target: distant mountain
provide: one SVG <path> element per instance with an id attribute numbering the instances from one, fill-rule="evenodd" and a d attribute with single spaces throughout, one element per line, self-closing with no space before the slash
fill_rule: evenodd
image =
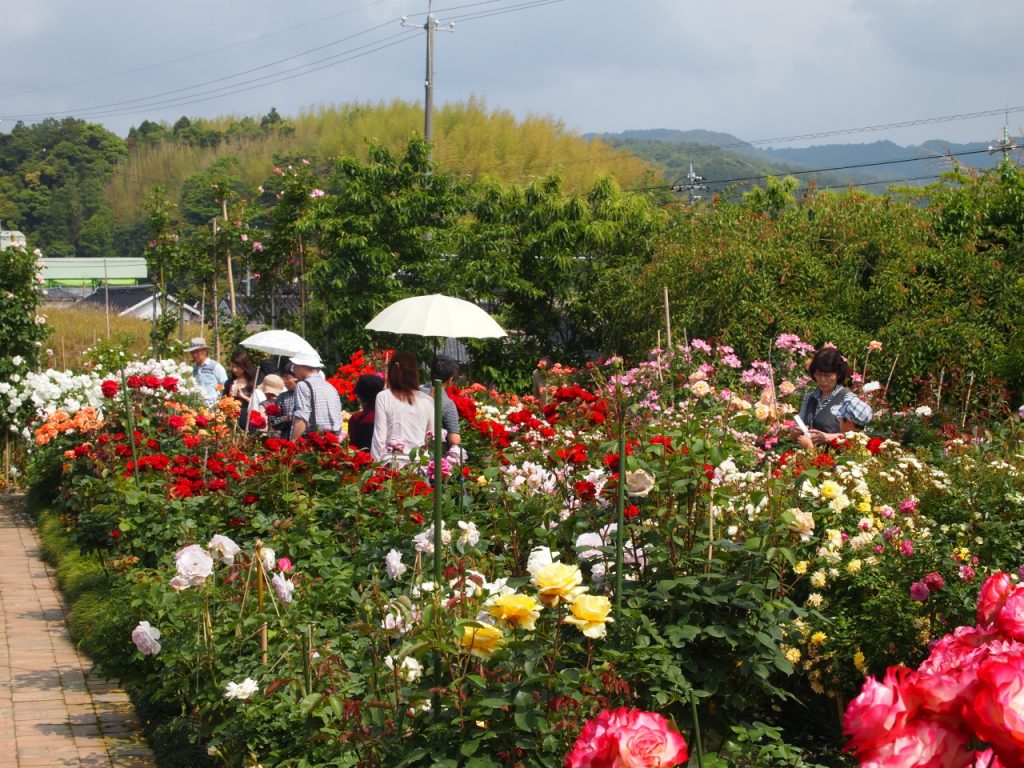
<path id="1" fill-rule="evenodd" d="M 644 158 L 661 164 L 666 170 L 666 180 L 671 184 L 686 175 L 692 162 L 695 173 L 703 176 L 710 191 L 719 191 L 732 186 L 742 190 L 762 180 L 753 177 L 795 175 L 804 185 L 813 179 L 820 187 L 867 186 L 874 191 L 880 191 L 890 184 L 923 185 L 935 180 L 942 172 L 950 170 L 954 162 L 976 169 L 991 169 L 1001 158 L 1001 154 L 988 152 L 989 143 L 958 143 L 935 139 L 919 145 L 902 146 L 890 141 L 879 141 L 861 144 L 830 144 L 799 148 L 758 148 L 730 134 L 703 130 L 650 129 L 586 135 L 584 139 L 595 136 Z M 1017 138 L 1017 145 L 1024 147 L 1024 138 Z"/>

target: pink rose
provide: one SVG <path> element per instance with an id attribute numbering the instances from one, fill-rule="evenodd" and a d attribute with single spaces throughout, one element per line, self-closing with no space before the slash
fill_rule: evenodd
<path id="1" fill-rule="evenodd" d="M 994 623 L 1008 595 L 1016 589 L 1011 581 L 1009 573 L 1001 572 L 988 577 L 983 584 L 979 593 L 977 613 L 977 621 L 979 625 Z"/>
<path id="2" fill-rule="evenodd" d="M 565 763 L 568 768 L 646 768 L 655 766 L 666 768 L 686 763 L 688 759 L 687 745 L 683 736 L 673 729 L 666 718 L 659 714 L 624 708 L 610 712 L 604 711 L 587 723 Z"/>
<path id="3" fill-rule="evenodd" d="M 979 737 L 988 742 L 1003 761 L 1011 765 L 1019 765 L 1024 754 L 1024 648 L 1016 645 L 1015 652 L 993 657 L 981 664 L 978 669 L 979 687 L 972 706 L 965 708 L 964 715 Z"/>
<path id="4" fill-rule="evenodd" d="M 935 721 L 914 719 L 899 730 L 891 734 L 888 740 L 869 753 L 858 753 L 859 764 L 873 768 L 906 768 L 910 766 L 917 768 L 962 768 L 971 758 L 974 753 L 967 749 L 969 734 L 947 728 Z"/>
<path id="5" fill-rule="evenodd" d="M 862 691 L 847 707 L 843 721 L 843 731 L 849 738 L 847 749 L 855 753 L 859 760 L 864 754 L 891 740 L 893 734 L 902 730 L 916 713 L 918 702 L 913 685 L 916 673 L 905 667 L 889 667 L 882 682 L 878 682 L 873 676 L 869 676 L 862 686 Z"/>
<path id="6" fill-rule="evenodd" d="M 280 571 L 287 572 L 293 570 L 293 566 L 292 562 L 289 558 L 285 557 L 280 557 L 277 561 L 277 566 Z"/>
<path id="7" fill-rule="evenodd" d="M 995 622 L 997 629 L 1016 640 L 1024 641 L 1024 590 L 1018 586 L 1006 596 L 1005 600 L 996 617 Z"/>
<path id="8" fill-rule="evenodd" d="M 666 718 L 656 713 L 620 709 L 612 718 L 612 735 L 618 739 L 619 763 L 623 768 L 646 768 L 650 766 L 658 768 L 666 768 L 688 762 L 688 754 L 686 742 L 682 735 L 672 729 Z"/>

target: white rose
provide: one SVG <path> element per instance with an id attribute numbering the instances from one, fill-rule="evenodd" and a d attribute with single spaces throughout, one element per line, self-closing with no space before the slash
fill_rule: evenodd
<path id="1" fill-rule="evenodd" d="M 228 700 L 248 700 L 253 694 L 258 692 L 259 688 L 257 682 L 251 678 L 247 678 L 240 683 L 228 682 L 224 698 Z"/>
<path id="2" fill-rule="evenodd" d="M 914 412 L 916 416 L 924 418 L 932 415 L 932 410 L 928 405 L 923 405 L 916 408 Z"/>
<path id="3" fill-rule="evenodd" d="M 158 641 L 162 633 L 146 621 L 141 621 L 131 634 L 132 640 L 139 652 L 145 655 L 156 655 L 161 649 L 161 645 Z"/>
<path id="4" fill-rule="evenodd" d="M 264 570 L 271 573 L 276 567 L 276 556 L 274 550 L 269 548 L 264 547 L 260 549 L 261 558 Z"/>
<path id="5" fill-rule="evenodd" d="M 641 497 L 646 497 L 654 487 L 655 483 L 655 477 L 643 469 L 626 472 L 626 488 L 629 495 Z"/>
<path id="6" fill-rule="evenodd" d="M 862 392 L 866 394 L 869 394 L 878 390 L 881 386 L 878 381 L 872 381 L 863 385 Z"/>
<path id="7" fill-rule="evenodd" d="M 240 552 L 240 547 L 228 537 L 216 533 L 211 539 L 207 545 L 211 552 L 222 560 L 228 565 L 233 565 L 235 556 Z"/>
<path id="8" fill-rule="evenodd" d="M 399 579 L 409 568 L 401 562 L 402 554 L 395 549 L 391 549 L 385 559 L 385 566 L 388 577 L 393 580 Z"/>
<path id="9" fill-rule="evenodd" d="M 385 657 L 385 664 L 389 670 L 396 672 L 399 678 L 408 682 L 414 682 L 421 677 L 423 669 L 422 665 L 414 658 L 410 656 L 404 657 L 396 667 L 396 658 L 390 654 Z"/>
<path id="10" fill-rule="evenodd" d="M 553 563 L 560 555 L 546 547 L 542 546 L 538 546 L 531 550 L 527 563 L 527 570 L 532 577 L 541 569 Z"/>
<path id="11" fill-rule="evenodd" d="M 459 521 L 458 526 L 462 531 L 458 539 L 458 543 L 463 546 L 475 546 L 479 541 L 480 535 L 478 530 L 473 522 Z"/>

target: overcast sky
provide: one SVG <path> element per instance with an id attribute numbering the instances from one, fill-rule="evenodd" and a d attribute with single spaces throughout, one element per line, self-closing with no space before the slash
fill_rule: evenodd
<path id="1" fill-rule="evenodd" d="M 597 132 L 660 128 L 715 130 L 753 141 L 999 110 L 995 115 L 791 142 L 774 141 L 772 147 L 889 139 L 905 145 L 937 137 L 953 141 L 988 141 L 1000 135 L 1007 105 L 1012 132 L 1024 126 L 1019 50 L 1024 11 L 1022 0 L 801 0 L 692 2 L 688 0 L 434 0 L 432 9 L 442 24 L 456 19 L 455 34 L 437 34 L 435 104 L 481 97 L 489 108 L 557 118 L 573 131 Z M 317 104 L 423 98 L 425 32 L 400 27 L 401 15 L 423 25 L 428 0 L 178 0 L 174 4 L 116 0 L 0 0 L 0 130 L 9 130 L 15 120 L 71 115 L 101 122 L 120 135 L 144 119 L 175 121 L 180 115 L 264 114 L 274 105 L 283 116 Z"/>

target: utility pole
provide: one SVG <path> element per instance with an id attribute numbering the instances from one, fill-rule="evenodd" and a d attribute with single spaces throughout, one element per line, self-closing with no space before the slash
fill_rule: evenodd
<path id="1" fill-rule="evenodd" d="M 431 12 L 432 0 L 428 0 L 428 10 L 427 21 L 421 26 L 427 33 L 426 58 L 424 133 L 424 140 L 431 146 L 433 142 L 433 75 L 434 43 L 435 33 L 439 28 L 438 20 Z M 419 25 L 408 22 L 408 17 L 403 16 L 401 22 L 403 27 L 419 27 Z M 441 31 L 453 32 L 456 25 L 452 22 L 444 27 L 440 27 Z"/>
<path id="2" fill-rule="evenodd" d="M 708 187 L 704 182 L 704 177 L 695 173 L 693 166 L 691 161 L 688 173 L 681 181 L 685 180 L 685 184 L 678 183 L 672 186 L 672 191 L 677 192 L 688 192 L 690 206 L 704 198 L 702 193 L 708 191 Z"/>
<path id="3" fill-rule="evenodd" d="M 1017 148 L 1016 140 L 1010 137 L 1008 131 L 1008 111 L 1004 123 L 1002 139 L 997 140 L 987 147 L 988 154 L 993 154 L 1002 151 L 1004 158 L 1004 162 L 1008 160 L 1010 152 Z"/>

